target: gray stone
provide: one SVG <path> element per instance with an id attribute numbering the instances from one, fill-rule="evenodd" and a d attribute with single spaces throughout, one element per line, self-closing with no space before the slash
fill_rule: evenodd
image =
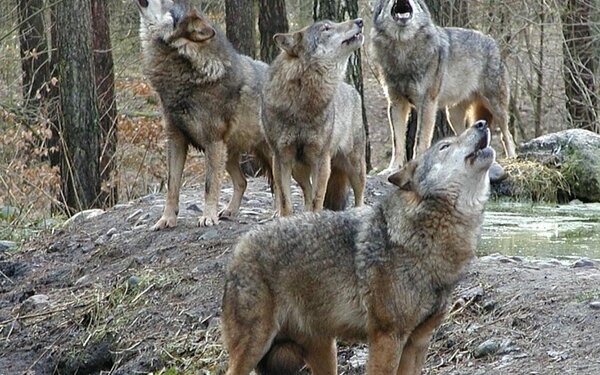
<path id="1" fill-rule="evenodd" d="M 575 262 L 572 266 L 574 268 L 594 268 L 596 267 L 596 263 L 593 261 L 589 259 L 584 258 Z"/>
<path id="2" fill-rule="evenodd" d="M 549 134 L 534 139 L 521 145 L 519 149 L 519 157 L 530 160 L 534 160 L 548 166 L 559 168 L 569 184 L 571 194 L 576 198 L 582 201 L 600 202 L 600 135 L 590 131 L 581 129 L 571 129 Z"/>
<path id="3" fill-rule="evenodd" d="M 104 213 L 105 213 L 105 211 L 101 209 L 89 209 L 91 210 L 86 210 L 79 212 L 66 221 L 62 224 L 66 227 L 71 225 L 74 224 L 79 224 L 85 221 L 96 217 Z"/>
<path id="4" fill-rule="evenodd" d="M 594 310 L 600 310 L 600 301 L 592 301 L 591 303 L 590 301 L 589 307 Z"/>
<path id="5" fill-rule="evenodd" d="M 0 206 L 0 219 L 6 220 L 10 220 L 17 216 L 19 213 L 19 209 L 15 207 L 9 206 Z"/>
<path id="6" fill-rule="evenodd" d="M 141 280 L 139 277 L 133 275 L 129 277 L 127 282 L 130 287 L 136 287 L 140 284 Z"/>
<path id="7" fill-rule="evenodd" d="M 199 240 L 211 240 L 215 239 L 219 237 L 219 232 L 216 230 L 210 230 L 206 232 L 199 237 Z"/>
<path id="8" fill-rule="evenodd" d="M 493 339 L 489 339 L 479 345 L 473 352 L 473 356 L 476 358 L 480 358 L 482 357 L 496 354 L 501 348 L 501 343 Z"/>
<path id="9" fill-rule="evenodd" d="M 0 252 L 10 250 L 16 248 L 17 246 L 16 242 L 10 241 L 6 241 L 2 240 L 4 241 L 0 241 Z"/>

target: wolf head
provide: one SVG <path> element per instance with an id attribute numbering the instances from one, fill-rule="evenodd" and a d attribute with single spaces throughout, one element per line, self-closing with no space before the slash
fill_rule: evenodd
<path id="1" fill-rule="evenodd" d="M 215 29 L 211 26 L 206 18 L 202 15 L 190 4 L 189 0 L 133 0 L 137 5 L 140 15 L 140 34 L 142 41 L 147 42 L 154 40 L 161 40 L 175 48 L 199 48 L 208 43 L 215 37 L 216 33 Z"/>
<path id="2" fill-rule="evenodd" d="M 389 181 L 397 186 L 402 190 L 409 192 L 419 199 L 427 199 L 432 198 L 445 200 L 454 206 L 480 206 L 486 202 L 489 194 L 489 169 L 495 159 L 495 152 L 490 146 L 490 132 L 486 122 L 481 119 L 459 136 L 441 140 L 429 148 L 423 155 L 411 161 L 403 168 L 389 177 Z"/>
<path id="3" fill-rule="evenodd" d="M 354 20 L 338 23 L 326 20 L 315 23 L 297 32 L 282 34 L 277 34 L 273 37 L 276 43 L 288 56 L 314 62 L 318 61 L 329 62 L 344 62 L 353 52 L 361 47 L 364 41 L 363 32 L 363 20 L 359 18 Z"/>
<path id="4" fill-rule="evenodd" d="M 421 0 L 379 0 L 376 5 L 374 11 L 374 28 L 376 32 L 388 34 L 390 36 L 397 39 L 408 39 L 423 27 L 431 24 L 431 15 L 425 3 Z"/>

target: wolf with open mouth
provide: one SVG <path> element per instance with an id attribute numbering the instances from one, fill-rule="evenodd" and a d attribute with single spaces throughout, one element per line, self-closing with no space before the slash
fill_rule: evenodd
<path id="1" fill-rule="evenodd" d="M 378 0 L 374 10 L 374 27 L 372 35 L 373 46 L 383 80 L 388 101 L 389 119 L 393 145 L 392 157 L 388 170 L 393 171 L 406 162 L 406 130 L 411 107 L 417 107 L 417 135 L 414 154 L 422 154 L 430 145 L 432 140 L 437 108 L 446 108 L 448 119 L 456 133 L 463 132 L 466 124 L 481 119 L 500 127 L 505 152 L 508 157 L 516 156 L 514 141 L 508 127 L 509 77 L 501 57 L 498 45 L 491 37 L 471 29 L 438 27 L 433 22 L 428 9 L 423 0 Z"/>

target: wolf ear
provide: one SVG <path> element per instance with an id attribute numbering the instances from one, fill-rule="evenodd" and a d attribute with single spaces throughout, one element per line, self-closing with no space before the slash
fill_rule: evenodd
<path id="1" fill-rule="evenodd" d="M 289 55 L 294 57 L 298 57 L 298 48 L 299 44 L 302 39 L 302 33 L 298 32 L 293 33 L 279 33 L 274 35 L 273 39 L 279 48 L 280 48 L 284 51 Z"/>
<path id="2" fill-rule="evenodd" d="M 414 188 L 413 181 L 416 168 L 417 164 L 415 160 L 411 160 L 411 161 L 398 171 L 392 174 L 388 177 L 388 181 L 393 184 L 397 186 L 402 190 L 408 191 L 412 191 Z"/>

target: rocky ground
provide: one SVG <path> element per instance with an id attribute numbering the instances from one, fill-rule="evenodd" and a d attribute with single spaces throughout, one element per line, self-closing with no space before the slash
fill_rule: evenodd
<path id="1" fill-rule="evenodd" d="M 0 374 L 172 374 L 223 373 L 227 357 L 219 339 L 219 314 L 224 272 L 234 243 L 240 234 L 270 219 L 272 198 L 267 185 L 263 179 L 250 180 L 242 214 L 233 221 L 222 222 L 218 227 L 200 228 L 195 225 L 201 208 L 201 188 L 183 191 L 179 226 L 173 229 L 153 233 L 148 229 L 159 218 L 164 201 L 162 195 L 152 195 L 105 211 L 79 216 L 54 234 L 35 240 L 19 252 L 0 251 Z M 512 258 L 499 255 L 482 257 L 476 260 L 455 293 L 453 310 L 435 335 L 427 363 L 426 374 L 599 374 L 600 367 L 600 271 L 594 262 L 583 261 L 573 264 Z M 341 343 L 339 351 L 339 373 L 363 374 L 367 351 L 364 346 L 351 346 Z M 373 203 L 389 188 L 382 178 L 373 177 L 369 179 L 367 203 Z M 295 189 L 295 202 L 300 203 L 300 192 Z M 223 201 L 232 193 L 226 189 Z"/>

